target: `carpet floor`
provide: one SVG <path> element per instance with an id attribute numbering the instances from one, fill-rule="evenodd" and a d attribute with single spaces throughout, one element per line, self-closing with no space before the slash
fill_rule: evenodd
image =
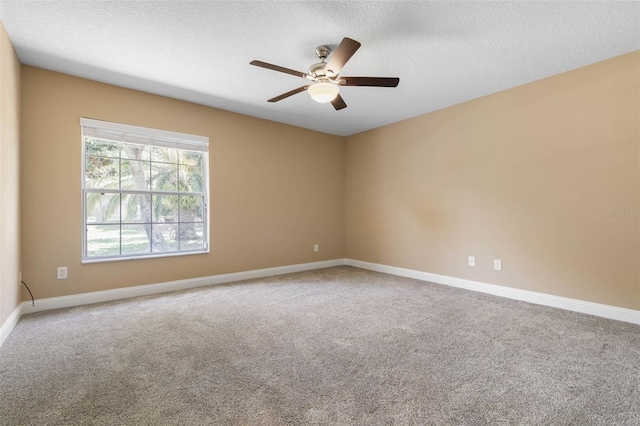
<path id="1" fill-rule="evenodd" d="M 468 425 L 491 424 L 560 425 L 640 425 L 640 326 L 599 318 L 458 289 L 344 266 L 28 315 L 23 317 L 0 349 L 0 425 L 383 425 Z"/>

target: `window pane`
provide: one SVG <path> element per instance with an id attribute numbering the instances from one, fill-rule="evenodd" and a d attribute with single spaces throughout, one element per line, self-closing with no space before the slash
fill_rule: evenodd
<path id="1" fill-rule="evenodd" d="M 120 143 L 112 141 L 108 141 L 100 139 L 85 138 L 85 151 L 86 155 L 107 157 L 120 158 Z"/>
<path id="2" fill-rule="evenodd" d="M 151 229 L 150 223 L 145 225 L 122 225 L 122 254 L 125 255 L 150 253 L 150 244 L 146 228 Z"/>
<path id="3" fill-rule="evenodd" d="M 114 194 L 96 193 L 88 192 L 86 195 L 86 215 L 87 223 L 119 223 L 120 219 L 120 194 Z"/>
<path id="4" fill-rule="evenodd" d="M 147 161 L 130 160 L 124 159 L 122 160 L 121 181 L 121 189 L 142 190 L 149 190 L 150 163 Z"/>
<path id="5" fill-rule="evenodd" d="M 150 160 L 150 149 L 148 146 L 132 144 L 127 143 L 123 143 L 123 148 L 122 157 L 133 160 L 142 160 L 146 161 Z"/>
<path id="6" fill-rule="evenodd" d="M 122 221 L 125 223 L 151 223 L 151 195 L 122 194 Z"/>
<path id="7" fill-rule="evenodd" d="M 87 156 L 85 162 L 85 184 L 87 188 L 106 189 L 117 189 L 119 184 L 118 180 L 119 176 L 119 160 L 110 158 L 103 157 Z"/>
<path id="8" fill-rule="evenodd" d="M 179 227 L 180 249 L 182 251 L 196 250 L 204 248 L 203 231 L 203 224 L 189 223 L 180 223 Z"/>
<path id="9" fill-rule="evenodd" d="M 159 191 L 177 191 L 178 173 L 178 165 L 169 163 L 154 163 L 152 165 L 152 190 Z"/>
<path id="10" fill-rule="evenodd" d="M 153 227 L 152 237 L 153 241 L 153 252 L 156 253 L 161 252 L 176 251 L 178 250 L 177 233 L 177 224 L 154 224 Z"/>
<path id="11" fill-rule="evenodd" d="M 156 223 L 171 222 L 177 222 L 178 220 L 177 206 L 178 200 L 178 196 L 153 195 L 153 209 L 152 222 Z"/>
<path id="12" fill-rule="evenodd" d="M 151 160 L 155 162 L 160 162 L 178 164 L 178 150 L 173 148 L 159 147 L 151 147 Z"/>
<path id="13" fill-rule="evenodd" d="M 180 196 L 180 222 L 203 222 L 203 197 L 199 196 Z"/>
<path id="14" fill-rule="evenodd" d="M 179 192 L 204 192 L 204 187 L 202 167 L 200 164 L 194 166 L 182 165 L 179 166 Z"/>
<path id="15" fill-rule="evenodd" d="M 194 166 L 202 164 L 203 152 L 187 151 L 179 151 L 179 163 L 190 166 Z"/>
<path id="16" fill-rule="evenodd" d="M 120 254 L 120 225 L 87 225 L 87 254 L 90 257 L 105 256 L 116 256 Z"/>

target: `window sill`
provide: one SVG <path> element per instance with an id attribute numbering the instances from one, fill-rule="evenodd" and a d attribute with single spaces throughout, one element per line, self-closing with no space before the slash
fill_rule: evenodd
<path id="1" fill-rule="evenodd" d="M 211 252 L 208 250 L 205 251 L 177 252 L 168 253 L 164 254 L 159 254 L 147 255 L 149 254 L 130 256 L 125 256 L 113 258 L 94 258 L 82 259 L 81 264 L 87 264 L 113 262 L 133 260 L 151 259 L 183 256 L 208 254 Z"/>

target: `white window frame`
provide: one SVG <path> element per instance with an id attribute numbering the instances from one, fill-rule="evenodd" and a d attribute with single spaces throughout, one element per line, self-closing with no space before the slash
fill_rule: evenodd
<path id="1" fill-rule="evenodd" d="M 82 263 L 91 263 L 163 257 L 168 257 L 209 253 L 210 226 L 209 221 L 209 175 L 208 152 L 209 138 L 207 137 L 110 122 L 81 117 L 80 121 L 81 129 L 82 164 L 82 192 Z M 95 192 L 96 188 L 87 188 L 86 181 L 86 151 L 85 140 L 86 136 L 113 141 L 142 145 L 172 148 L 191 151 L 203 152 L 203 192 L 197 193 L 174 192 L 147 190 L 142 190 L 105 189 L 105 192 L 120 194 L 180 195 L 191 194 L 196 194 L 204 197 L 203 213 L 203 249 L 196 250 L 133 254 L 123 254 L 107 256 L 88 256 L 87 249 L 87 222 L 86 201 L 88 192 Z M 122 227 L 122 217 L 119 222 Z"/>

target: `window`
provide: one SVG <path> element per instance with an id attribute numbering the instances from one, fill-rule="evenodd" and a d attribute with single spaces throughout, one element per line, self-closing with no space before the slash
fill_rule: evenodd
<path id="1" fill-rule="evenodd" d="M 82 118 L 83 174 L 83 262 L 208 252 L 208 138 Z"/>

